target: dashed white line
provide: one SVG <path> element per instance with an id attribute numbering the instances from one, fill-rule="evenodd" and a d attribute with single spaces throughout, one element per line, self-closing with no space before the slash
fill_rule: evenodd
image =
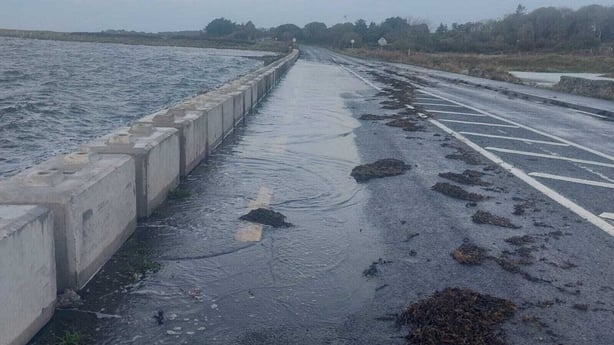
<path id="1" fill-rule="evenodd" d="M 578 163 L 608 167 L 614 168 L 614 164 L 585 160 L 568 157 L 547 154 L 537 153 L 536 152 L 520 151 L 494 147 L 487 147 L 484 149 L 491 151 L 495 151 L 505 153 L 515 154 L 529 156 L 552 159 L 568 161 Z"/>
<path id="2" fill-rule="evenodd" d="M 485 134 L 472 132 L 458 132 L 464 135 L 484 137 L 500 139 L 517 141 L 534 143 L 550 145 L 557 146 L 565 146 L 565 147 L 569 146 L 568 144 L 548 141 L 537 140 L 517 137 L 502 136 L 496 135 Z"/>
<path id="3" fill-rule="evenodd" d="M 609 188 L 614 189 L 614 183 L 609 183 L 597 181 L 582 179 L 551 174 L 545 173 L 533 172 L 529 174 L 530 176 L 556 180 L 581 184 L 600 187 Z"/>
<path id="4" fill-rule="evenodd" d="M 599 217 L 550 188 L 546 186 L 527 174 L 523 171 L 504 161 L 496 155 L 484 149 L 471 141 L 459 133 L 454 131 L 438 121 L 431 119 L 429 121 L 447 133 L 453 136 L 496 164 L 500 166 L 514 175 L 540 192 L 588 221 L 610 235 L 614 237 L 614 226 L 603 219 Z"/>
<path id="5" fill-rule="evenodd" d="M 600 213 L 600 217 L 607 219 L 614 220 L 614 213 L 611 213 L 605 212 L 601 214 Z"/>
<path id="6" fill-rule="evenodd" d="M 445 114 L 458 115 L 467 116 L 486 117 L 486 115 L 480 114 L 468 113 L 449 111 L 429 110 L 427 109 L 426 111 L 430 113 Z"/>
<path id="7" fill-rule="evenodd" d="M 467 124 L 483 126 L 501 127 L 510 128 L 518 128 L 517 126 L 513 125 L 499 124 L 491 123 L 477 122 L 467 121 L 442 119 L 440 121 L 444 122 L 457 123 Z"/>

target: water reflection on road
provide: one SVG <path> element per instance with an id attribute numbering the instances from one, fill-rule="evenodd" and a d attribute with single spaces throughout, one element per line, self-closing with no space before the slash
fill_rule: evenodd
<path id="1" fill-rule="evenodd" d="M 190 198 L 169 202 L 154 218 L 141 225 L 136 236 L 152 251 L 152 260 L 162 263 L 161 270 L 128 289 L 116 311 L 122 318 L 102 322 L 95 336 L 99 344 L 230 344 L 250 331 L 280 327 L 302 329 L 332 328 L 342 323 L 347 315 L 372 297 L 374 286 L 362 276 L 362 272 L 378 255 L 377 236 L 371 232 L 362 214 L 367 191 L 355 183 L 348 173 L 359 161 L 352 130 L 359 125 L 345 105 L 347 98 L 358 97 L 365 90 L 347 74 L 335 66 L 299 61 L 259 110 L 248 118 L 247 125 L 206 164 L 200 165 L 183 186 L 191 192 Z M 271 208 L 286 215 L 294 227 L 281 229 L 265 227 L 260 242 L 237 242 L 236 233 L 249 224 L 238 220 L 256 200 L 269 204 Z M 159 326 L 152 317 L 158 309 L 164 311 L 166 322 Z M 98 297 L 100 305 L 118 298 L 108 295 Z M 92 283 L 93 287 L 103 285 L 104 272 Z"/>

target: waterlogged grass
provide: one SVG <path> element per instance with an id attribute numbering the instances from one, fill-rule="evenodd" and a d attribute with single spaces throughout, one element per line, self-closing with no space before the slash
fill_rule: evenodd
<path id="1" fill-rule="evenodd" d="M 504 72 L 511 71 L 552 72 L 602 73 L 614 75 L 614 57 L 610 56 L 596 55 L 536 53 L 496 54 L 497 55 L 474 54 L 442 53 L 414 53 L 408 57 L 406 52 L 369 50 L 365 49 L 357 49 L 355 50 L 344 50 L 345 54 L 411 64 L 429 68 L 459 73 L 465 73 L 469 70 L 476 67 L 486 70 L 492 70 Z"/>
<path id="2" fill-rule="evenodd" d="M 57 337 L 55 344 L 56 345 L 85 345 L 87 340 L 87 336 L 84 334 L 78 331 L 65 331 L 64 335 L 60 337 Z"/>
<path id="3" fill-rule="evenodd" d="M 177 188 L 174 190 L 168 193 L 168 199 L 173 200 L 183 200 L 188 198 L 191 196 L 191 192 L 189 190 L 182 188 Z"/>

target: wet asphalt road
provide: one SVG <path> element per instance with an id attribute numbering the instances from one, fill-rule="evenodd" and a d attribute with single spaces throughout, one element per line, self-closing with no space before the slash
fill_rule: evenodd
<path id="1" fill-rule="evenodd" d="M 614 123 L 548 106 L 504 97 L 492 92 L 446 84 L 393 65 L 347 58 L 322 49 L 305 47 L 302 56 L 258 110 L 220 151 L 203 164 L 181 186 L 191 192 L 187 198 L 169 201 L 153 218 L 141 224 L 135 235 L 82 293 L 85 303 L 78 309 L 100 313 L 61 312 L 34 343 L 41 344 L 66 329 L 83 329 L 93 344 L 406 344 L 407 329 L 395 326 L 394 316 L 413 303 L 447 287 L 463 287 L 511 300 L 518 306 L 515 316 L 502 326 L 509 344 L 614 344 L 614 260 L 614 237 L 472 151 L 442 129 L 441 124 L 512 164 L 596 216 L 614 211 L 614 194 L 609 184 L 614 177 L 612 136 Z M 381 102 L 391 98 L 384 93 L 394 79 L 416 88 L 409 103 L 429 118 L 407 115 L 425 129 L 414 132 L 384 125 L 386 121 L 359 121 L 362 114 L 395 115 L 405 109 L 383 109 Z M 476 204 L 456 200 L 430 189 L 436 182 L 446 182 L 438 173 L 460 173 L 467 169 L 479 170 L 490 186 L 463 186 L 466 190 L 491 197 Z M 405 174 L 357 184 L 349 175 L 354 166 L 385 158 L 400 158 L 413 168 Z M 237 219 L 254 207 L 269 207 L 286 215 L 294 227 L 283 229 L 256 226 Z M 464 242 L 484 247 L 492 258 L 477 266 L 460 265 L 449 254 Z M 512 229 L 472 223 L 471 217 L 478 209 L 508 218 L 521 228 Z M 518 247 L 504 239 L 531 234 L 534 242 Z M 445 156 L 461 152 L 478 160 L 474 166 Z M 367 277 L 362 274 L 375 261 L 378 273 Z M 166 319 L 160 326 L 152 316 L 162 310 Z M 505 270 L 498 262 L 515 263 L 516 271 Z M 572 182 L 551 178 L 555 175 L 578 179 Z M 525 212 L 514 216 L 515 206 Z"/>

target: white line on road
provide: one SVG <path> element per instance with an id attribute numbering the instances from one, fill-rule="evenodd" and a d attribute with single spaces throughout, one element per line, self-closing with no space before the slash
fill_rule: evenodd
<path id="1" fill-rule="evenodd" d="M 470 121 L 452 120 L 447 120 L 441 119 L 440 121 L 444 122 L 457 123 L 470 124 L 474 125 L 487 126 L 498 127 L 513 128 L 517 128 L 519 127 L 513 125 L 499 124 L 492 123 L 474 122 Z"/>
<path id="2" fill-rule="evenodd" d="M 432 106 L 449 107 L 462 108 L 462 106 L 456 105 L 444 104 L 432 103 L 428 103 L 414 102 L 413 104 L 417 105 L 426 106 Z"/>
<path id="3" fill-rule="evenodd" d="M 486 134 L 471 132 L 458 132 L 464 135 L 484 137 L 492 138 L 509 140 L 527 142 L 534 143 L 551 145 L 558 146 L 565 146 L 565 147 L 569 146 L 569 144 L 538 140 L 530 139 L 515 137 L 503 136 Z"/>
<path id="4" fill-rule="evenodd" d="M 532 177 L 528 175 L 523 171 L 504 161 L 496 155 L 487 151 L 478 145 L 474 143 L 459 133 L 454 131 L 438 121 L 431 119 L 429 121 L 447 133 L 453 136 L 496 164 L 500 166 L 537 190 L 550 198 L 588 221 L 610 235 L 614 237 L 614 228 L 611 224 L 587 210 L 581 206 L 568 199 L 554 190 L 544 185 Z"/>
<path id="5" fill-rule="evenodd" d="M 614 226 L 550 188 L 544 185 L 521 170 L 504 161 L 496 155 L 487 151 L 478 145 L 434 119 L 429 119 L 430 122 L 440 128 L 445 132 L 453 136 L 496 164 L 508 171 L 535 189 L 588 221 L 610 235 L 614 237 Z M 528 130 L 565 143 L 614 161 L 614 157 L 608 155 L 600 152 L 532 128 L 489 113 L 473 107 L 463 105 L 463 104 L 429 92 L 421 90 L 420 92 L 452 102 L 466 107 L 467 108 Z M 377 90 L 382 90 L 347 68 L 346 70 Z"/>
<path id="6" fill-rule="evenodd" d="M 563 181 L 576 183 L 581 184 L 594 186 L 614 189 L 614 183 L 609 183 L 597 181 L 582 179 L 551 174 L 545 173 L 533 172 L 528 174 L 531 176 Z"/>
<path id="7" fill-rule="evenodd" d="M 430 110 L 426 110 L 426 111 L 431 113 L 446 114 L 456 115 L 471 116 L 482 117 L 486 117 L 486 115 L 481 114 L 467 113 L 450 111 L 446 111 Z"/>
<path id="8" fill-rule="evenodd" d="M 600 217 L 607 219 L 614 220 L 614 213 L 611 213 L 605 212 L 601 214 L 600 213 Z"/>
<path id="9" fill-rule="evenodd" d="M 579 113 L 588 115 L 600 118 L 607 118 L 607 116 L 605 116 L 593 113 L 580 110 L 575 109 L 573 110 Z"/>
<path id="10" fill-rule="evenodd" d="M 568 157 L 545 154 L 533 152 L 512 150 L 508 149 L 493 147 L 487 147 L 484 149 L 491 151 L 495 151 L 505 153 L 515 154 L 529 156 L 561 160 L 592 165 L 596 165 L 601 166 L 610 167 L 614 168 L 614 164 L 585 160 L 572 158 Z"/>
<path id="11" fill-rule="evenodd" d="M 420 90 L 422 93 L 445 100 L 452 103 L 458 104 L 467 108 L 486 115 L 499 120 L 505 122 L 515 125 L 519 127 L 533 132 L 570 145 L 594 154 L 612 161 L 614 161 L 614 157 L 604 153 L 584 146 L 567 140 L 527 126 L 487 112 L 482 110 L 450 99 L 446 97 L 437 95 L 428 91 Z"/>

